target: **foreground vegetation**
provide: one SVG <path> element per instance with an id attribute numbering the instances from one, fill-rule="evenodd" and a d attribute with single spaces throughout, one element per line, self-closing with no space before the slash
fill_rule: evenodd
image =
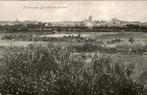
<path id="1" fill-rule="evenodd" d="M 31 45 L 27 47 L 5 47 L 1 56 L 0 61 L 1 62 L 0 69 L 0 93 L 4 95 L 47 95 L 143 95 L 144 89 L 144 83 L 141 78 L 140 73 L 136 72 L 135 64 L 123 62 L 122 60 L 117 60 L 109 56 L 105 55 L 100 55 L 96 53 L 92 56 L 83 55 L 81 54 L 77 54 L 75 50 L 71 47 L 56 47 L 52 46 L 44 47 Z"/>
<path id="2" fill-rule="evenodd" d="M 90 37 L 83 38 L 80 34 L 77 36 L 72 36 L 59 38 L 39 37 L 42 34 L 32 35 L 35 33 L 25 34 L 4 34 L 1 38 L 1 40 L 6 41 L 10 41 L 30 42 L 30 46 L 27 46 L 29 43 L 24 47 L 20 45 L 14 46 L 9 45 L 5 46 L 0 46 L 0 94 L 5 95 L 9 94 L 10 95 L 144 95 L 145 89 L 145 83 L 146 79 L 144 75 L 147 75 L 143 70 L 147 69 L 144 65 L 147 61 L 144 55 L 147 51 L 147 44 L 145 41 L 146 37 L 144 33 L 133 34 L 131 33 L 125 33 L 117 33 L 107 34 L 95 36 L 99 34 L 90 34 Z M 36 45 L 31 45 L 31 42 L 36 42 Z M 39 42 L 43 42 L 39 47 Z M 126 55 L 120 55 L 126 52 Z M 18 42 L 15 43 L 18 44 Z"/>

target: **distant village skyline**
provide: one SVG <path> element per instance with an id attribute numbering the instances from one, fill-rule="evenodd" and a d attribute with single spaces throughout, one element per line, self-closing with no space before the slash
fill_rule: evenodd
<path id="1" fill-rule="evenodd" d="M 86 19 L 79 21 L 64 21 L 54 22 L 50 22 L 34 21 L 20 21 L 16 19 L 15 21 L 0 21 L 0 25 L 2 26 L 7 25 L 22 25 L 26 26 L 28 24 L 37 24 L 35 25 L 39 24 L 42 25 L 40 24 L 47 26 L 85 26 L 91 28 L 95 26 L 118 26 L 122 27 L 128 25 L 136 25 L 143 26 L 147 26 L 147 22 L 133 21 L 126 21 L 120 20 L 116 18 L 113 18 L 109 21 L 99 20 L 95 20 L 94 21 L 93 16 L 89 15 L 90 16 Z"/>
<path id="2" fill-rule="evenodd" d="M 0 22 L 6 21 L 15 22 L 23 22 L 27 21 L 34 22 L 32 21 L 37 22 L 82 22 L 90 18 L 88 17 L 91 16 L 92 16 L 92 21 L 101 21 L 99 22 L 108 21 L 112 21 L 114 19 L 121 21 L 132 22 L 147 22 L 147 21 L 131 20 L 133 21 L 125 20 L 123 20 L 116 17 L 112 17 L 112 18 L 108 20 L 104 19 L 94 19 L 93 20 L 94 16 L 90 15 L 89 16 L 88 15 L 86 19 L 76 20 L 66 20 L 52 21 L 48 21 L 34 20 L 22 20 L 17 18 L 13 20 L 0 20 Z"/>
<path id="3" fill-rule="evenodd" d="M 147 6 L 147 1 L 0 1 L 0 21 L 17 21 L 15 20 L 22 21 L 34 21 L 51 22 L 70 21 L 81 21 L 86 19 L 90 16 L 89 15 L 93 16 L 93 20 L 104 21 L 111 21 L 111 19 L 116 18 L 123 21 L 134 21 L 147 22 L 147 10 L 146 12 Z"/>

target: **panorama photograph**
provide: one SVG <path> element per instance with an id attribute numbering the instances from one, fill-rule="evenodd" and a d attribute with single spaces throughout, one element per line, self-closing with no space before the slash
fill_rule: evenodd
<path id="1" fill-rule="evenodd" d="M 120 1 L 111 0 L 95 1 L 56 1 L 18 1 L 11 1 L 0 1 L 0 95 L 147 95 L 147 1 L 143 0 L 139 1 L 134 1 L 132 0 L 128 1 L 124 0 Z"/>

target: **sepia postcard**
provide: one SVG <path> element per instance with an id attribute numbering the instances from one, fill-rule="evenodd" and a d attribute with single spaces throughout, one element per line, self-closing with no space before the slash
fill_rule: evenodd
<path id="1" fill-rule="evenodd" d="M 62 1 L 32 0 L 30 1 L 26 0 L 18 1 L 20 0 L 8 1 L 10 0 L 5 1 L 1 0 L 0 3 L 0 95 L 147 95 L 147 1 L 143 0 L 108 0 L 98 1 L 94 0 L 92 1 L 88 0 L 74 1 L 60 0 Z"/>

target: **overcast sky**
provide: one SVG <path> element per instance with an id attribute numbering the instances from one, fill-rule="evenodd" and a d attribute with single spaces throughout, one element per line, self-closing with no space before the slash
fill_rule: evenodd
<path id="1" fill-rule="evenodd" d="M 140 21 L 147 22 L 147 1 L 0 1 L 0 21 L 5 20 L 16 20 L 16 18 L 19 20 L 23 21 L 25 20 L 44 21 L 49 21 L 47 22 L 54 21 L 67 21 L 71 20 L 73 21 L 82 20 L 88 18 L 89 15 L 92 15 L 95 20 L 109 20 L 114 17 L 115 17 L 122 20 L 136 21 Z"/>

